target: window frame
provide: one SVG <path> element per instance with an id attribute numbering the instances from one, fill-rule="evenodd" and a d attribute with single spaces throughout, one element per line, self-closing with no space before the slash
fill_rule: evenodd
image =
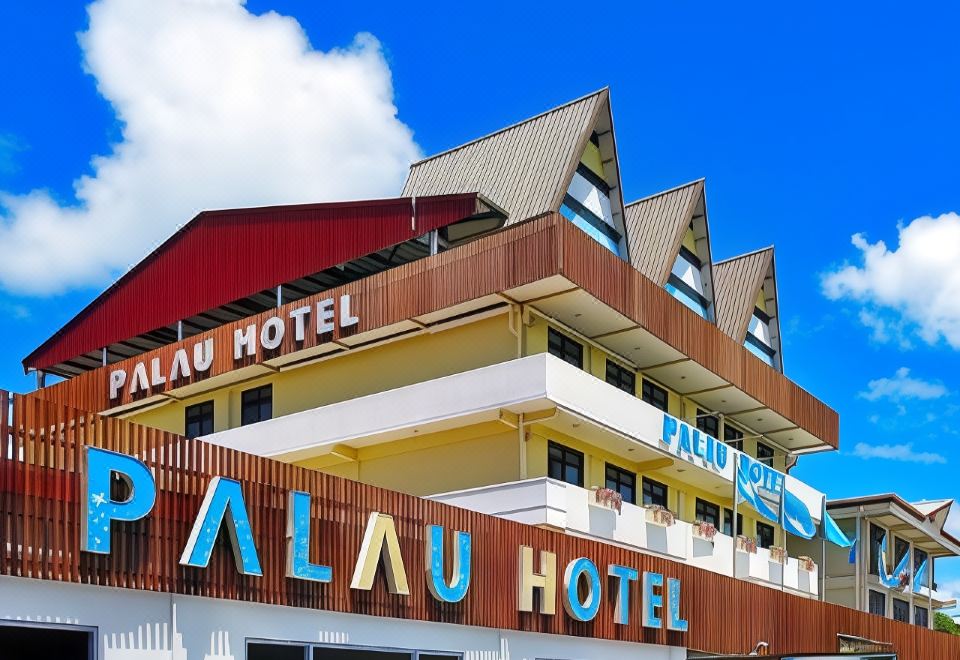
<path id="1" fill-rule="evenodd" d="M 636 373 L 608 357 L 606 358 L 605 375 L 605 381 L 609 384 L 617 388 L 634 396 L 636 395 Z M 624 382 L 625 378 L 627 382 Z"/>
<path id="2" fill-rule="evenodd" d="M 773 547 L 776 543 L 776 538 L 775 529 L 773 525 L 757 520 L 755 523 L 756 540 L 758 548 L 768 548 Z M 766 543 L 764 537 L 768 531 L 770 542 Z"/>
<path id="3" fill-rule="evenodd" d="M 756 442 L 756 449 L 757 461 L 769 467 L 773 468 L 776 453 L 774 448 L 762 442 Z M 761 457 L 761 447 L 765 452 L 769 452 L 769 454 Z"/>
<path id="4" fill-rule="evenodd" d="M 637 474 L 610 462 L 606 462 L 604 474 L 605 479 L 604 483 L 606 488 L 610 488 L 611 478 L 611 471 L 614 475 L 614 482 L 617 487 L 612 488 L 612 489 L 621 494 L 624 502 L 635 505 L 637 492 L 636 483 Z M 626 497 L 620 489 L 620 485 L 626 485 L 631 489 L 632 497 Z M 629 484 L 624 484 L 623 481 L 629 481 Z"/>
<path id="5" fill-rule="evenodd" d="M 724 508 L 723 513 L 723 517 L 721 533 L 734 538 L 741 534 L 743 529 L 743 514 L 738 511 L 736 518 L 736 531 L 733 530 L 733 522 L 731 519 L 733 516 L 733 510 L 730 508 Z M 728 533 L 728 522 L 730 524 Z"/>
<path id="6" fill-rule="evenodd" d="M 886 617 L 886 594 L 874 589 L 868 589 L 868 613 L 879 616 Z M 882 612 L 878 612 L 874 611 L 874 596 L 882 606 Z"/>
<path id="7" fill-rule="evenodd" d="M 706 411 L 701 409 L 698 406 L 697 410 L 696 427 L 702 432 L 706 433 L 715 439 L 719 436 L 720 420 L 718 416 L 710 414 Z M 707 420 L 711 420 L 714 425 L 714 433 L 704 427 L 707 425 Z"/>
<path id="8" fill-rule="evenodd" d="M 724 421 L 724 435 L 723 442 L 728 445 L 739 451 L 743 452 L 743 443 L 745 434 L 742 430 Z M 735 438 L 728 437 L 733 434 L 737 434 Z"/>
<path id="9" fill-rule="evenodd" d="M 695 520 L 711 523 L 719 530 L 722 525 L 722 518 L 720 505 L 714 503 L 704 499 L 697 497 L 695 501 Z M 705 510 L 712 509 L 714 520 L 708 520 L 706 516 L 701 514 L 701 510 Z"/>
<path id="10" fill-rule="evenodd" d="M 658 505 L 669 509 L 669 486 L 646 476 L 641 477 L 641 490 L 643 506 L 651 506 Z M 655 488 L 663 490 L 663 503 L 655 502 L 653 500 L 652 492 Z M 647 502 L 647 497 L 648 485 L 651 492 L 650 503 Z"/>
<path id="11" fill-rule="evenodd" d="M 557 358 L 582 370 L 583 366 L 584 347 L 582 343 L 573 339 L 566 334 L 552 327 L 548 327 L 547 348 L 547 352 Z M 568 345 L 577 347 L 578 358 L 578 362 L 572 362 L 566 358 L 566 348 Z M 555 337 L 559 343 L 558 349 L 560 354 L 553 351 L 553 340 Z"/>
<path id="12" fill-rule="evenodd" d="M 649 404 L 660 410 L 669 414 L 669 391 L 665 388 L 657 384 L 643 376 L 641 386 L 641 398 L 644 402 Z M 664 401 L 662 406 L 655 402 L 653 394 L 662 393 Z M 648 399 L 648 387 L 651 392 Z"/>
<path id="13" fill-rule="evenodd" d="M 241 426 L 246 426 L 273 419 L 273 383 L 268 384 L 248 389 L 241 392 Z M 265 390 L 269 392 L 269 415 L 265 417 L 261 416 Z M 257 408 L 257 419 L 252 421 L 248 421 L 246 412 L 249 405 L 251 408 L 254 404 Z M 256 403 L 248 402 L 247 397 L 257 396 Z"/>
<path id="14" fill-rule="evenodd" d="M 910 623 L 911 616 L 910 607 L 910 603 L 907 601 L 896 597 L 892 597 L 892 620 L 904 623 Z M 898 605 L 907 607 L 904 618 L 898 618 L 897 611 L 898 609 Z"/>
<path id="15" fill-rule="evenodd" d="M 880 547 L 883 541 L 883 537 L 887 534 L 888 530 L 870 521 L 868 531 L 868 575 L 879 575 L 879 563 L 881 559 L 880 552 Z M 873 536 L 877 533 L 876 540 Z"/>
<path id="16" fill-rule="evenodd" d="M 461 651 L 452 651 L 413 648 L 415 649 L 386 646 L 341 644 L 291 640 L 281 640 L 258 638 L 245 638 L 244 643 L 244 659 L 248 656 L 250 645 L 273 646 L 291 646 L 304 648 L 304 660 L 312 660 L 316 651 L 325 649 L 353 651 L 373 653 L 407 654 L 411 660 L 420 660 L 424 656 L 438 656 L 455 660 L 463 660 L 465 654 Z"/>
<path id="17" fill-rule="evenodd" d="M 929 627 L 929 611 L 927 607 L 920 606 L 915 604 L 914 606 L 913 621 L 914 625 L 925 627 Z M 919 621 L 921 610 L 923 613 L 923 622 Z"/>
<path id="18" fill-rule="evenodd" d="M 548 443 L 548 477 L 565 483 L 583 488 L 585 475 L 585 457 L 584 453 L 560 443 L 550 440 Z M 568 455 L 579 458 L 578 477 L 578 483 L 572 483 L 565 478 L 566 474 L 566 468 L 570 465 L 566 459 Z M 557 450 L 561 452 L 561 477 L 556 477 L 552 476 L 551 464 L 553 463 L 554 459 L 552 455 L 552 450 Z"/>
<path id="19" fill-rule="evenodd" d="M 215 401 L 211 399 L 188 406 L 184 408 L 184 436 L 190 439 L 204 436 L 214 432 L 215 426 Z M 199 433 L 190 434 L 191 413 L 199 411 L 197 414 L 202 417 L 198 422 L 201 428 Z M 204 421 L 206 421 L 207 412 L 202 409 L 209 407 L 209 432 L 203 432 Z"/>

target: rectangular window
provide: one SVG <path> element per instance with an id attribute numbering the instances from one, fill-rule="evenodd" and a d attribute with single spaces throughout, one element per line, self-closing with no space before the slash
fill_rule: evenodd
<path id="1" fill-rule="evenodd" d="M 583 369 L 583 348 L 581 344 L 550 327 L 548 333 L 548 352 L 553 355 L 579 368 Z"/>
<path id="2" fill-rule="evenodd" d="M 774 451 L 771 447 L 759 442 L 757 444 L 757 457 L 758 461 L 772 468 L 774 460 Z"/>
<path id="3" fill-rule="evenodd" d="M 914 621 L 915 625 L 923 627 L 928 627 L 929 623 L 928 612 L 927 608 L 923 607 L 915 606 L 914 609 Z"/>
<path id="4" fill-rule="evenodd" d="M 900 562 L 909 552 L 910 547 L 909 542 L 903 539 L 895 537 L 894 544 L 894 551 L 893 566 L 899 566 Z"/>
<path id="5" fill-rule="evenodd" d="M 702 431 L 715 438 L 719 438 L 719 418 L 716 416 L 708 414 L 707 412 L 698 408 L 697 411 L 697 428 Z"/>
<path id="6" fill-rule="evenodd" d="M 909 614 L 910 610 L 909 602 L 894 598 L 893 601 L 893 619 L 900 622 L 909 623 L 910 618 Z"/>
<path id="7" fill-rule="evenodd" d="M 668 489 L 666 485 L 643 476 L 642 482 L 643 496 L 643 504 L 647 506 L 654 505 L 662 506 L 666 508 L 668 505 Z"/>
<path id="8" fill-rule="evenodd" d="M 724 424 L 724 442 L 736 449 L 742 452 L 743 448 L 743 441 L 744 433 L 738 429 L 728 424 Z"/>
<path id="9" fill-rule="evenodd" d="M 720 507 L 713 503 L 697 498 L 695 506 L 695 518 L 697 520 L 713 524 L 719 530 L 721 526 L 720 515 Z"/>
<path id="10" fill-rule="evenodd" d="M 273 642 L 249 642 L 247 646 L 247 660 L 305 660 L 307 657 L 307 646 L 300 644 L 288 644 Z"/>
<path id="11" fill-rule="evenodd" d="M 609 359 L 606 359 L 606 382 L 632 395 L 635 395 L 635 375 L 633 371 L 624 367 Z"/>
<path id="12" fill-rule="evenodd" d="M 736 532 L 734 533 L 731 526 L 733 517 L 733 513 L 732 509 L 724 508 L 724 517 L 722 533 L 732 537 L 741 534 L 741 530 L 743 529 L 743 515 L 739 513 L 737 515 L 737 525 Z"/>
<path id="13" fill-rule="evenodd" d="M 869 573 L 872 575 L 879 575 L 880 547 L 887 530 L 870 523 L 869 544 Z"/>
<path id="14" fill-rule="evenodd" d="M 774 526 L 757 521 L 756 526 L 757 537 L 756 539 L 758 546 L 762 548 L 768 548 L 774 545 Z"/>
<path id="15" fill-rule="evenodd" d="M 554 442 L 550 442 L 548 446 L 548 477 L 577 486 L 583 487 L 584 463 L 584 454 Z"/>
<path id="16" fill-rule="evenodd" d="M 642 381 L 642 400 L 649 404 L 654 406 L 665 412 L 668 412 L 668 394 L 666 390 L 645 379 Z"/>
<path id="17" fill-rule="evenodd" d="M 632 472 L 623 469 L 617 466 L 607 463 L 605 473 L 605 484 L 606 488 L 619 492 L 625 502 L 632 504 L 636 503 L 635 491 L 636 479 L 636 475 Z"/>
<path id="18" fill-rule="evenodd" d="M 921 567 L 927 560 L 928 555 L 925 551 L 915 548 L 914 550 L 913 571 L 915 576 L 916 576 Z M 916 586 L 926 587 L 929 579 L 932 583 L 932 575 L 930 572 L 931 567 L 928 564 L 924 570 L 924 574 L 919 576 L 919 581 L 923 583 Z"/>
<path id="19" fill-rule="evenodd" d="M 272 385 L 268 385 L 242 392 L 241 397 L 241 425 L 243 426 L 268 420 L 272 418 Z"/>
<path id="20" fill-rule="evenodd" d="M 201 403 L 189 406 L 185 410 L 185 437 L 192 439 L 211 434 L 214 430 L 214 401 L 208 401 Z"/>
<path id="21" fill-rule="evenodd" d="M 869 592 L 869 613 L 881 616 L 886 616 L 886 598 L 884 593 L 871 590 Z"/>

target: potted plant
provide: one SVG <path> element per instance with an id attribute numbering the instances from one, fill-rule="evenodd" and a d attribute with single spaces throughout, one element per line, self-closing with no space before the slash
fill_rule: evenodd
<path id="1" fill-rule="evenodd" d="M 710 542 L 712 543 L 717 533 L 717 527 L 712 523 L 700 520 L 697 520 L 692 527 L 693 536 Z"/>
<path id="2" fill-rule="evenodd" d="M 787 560 L 787 552 L 785 548 L 780 546 L 772 546 L 769 548 L 770 556 L 770 561 L 777 563 L 785 564 Z"/>
<path id="3" fill-rule="evenodd" d="M 801 570 L 808 572 L 812 572 L 816 570 L 816 564 L 812 558 L 808 556 L 800 556 L 798 559 Z"/>
<path id="4" fill-rule="evenodd" d="M 593 504 L 615 510 L 619 515 L 622 511 L 623 495 L 614 489 L 597 487 L 593 489 L 594 493 Z"/>
<path id="5" fill-rule="evenodd" d="M 668 509 L 661 505 L 649 505 L 646 509 L 646 521 L 660 526 L 667 527 L 672 526 L 675 522 L 674 514 Z"/>
<path id="6" fill-rule="evenodd" d="M 750 554 L 757 554 L 757 545 L 755 540 L 743 535 L 738 535 L 737 538 L 736 550 Z"/>

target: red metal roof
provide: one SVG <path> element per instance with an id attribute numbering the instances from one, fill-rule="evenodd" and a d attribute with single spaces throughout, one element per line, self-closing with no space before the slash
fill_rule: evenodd
<path id="1" fill-rule="evenodd" d="M 23 361 L 24 369 L 45 369 L 86 353 L 161 328 L 244 297 L 400 243 L 475 214 L 479 196 L 473 193 L 425 197 L 394 199 L 211 211 L 203 211 L 110 287 Z"/>

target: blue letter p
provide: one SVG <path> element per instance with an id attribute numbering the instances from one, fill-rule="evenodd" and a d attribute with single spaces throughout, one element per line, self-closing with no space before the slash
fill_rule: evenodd
<path id="1" fill-rule="evenodd" d="M 154 478 L 146 465 L 134 457 L 94 447 L 88 445 L 85 449 L 85 468 L 83 472 L 83 502 L 81 542 L 83 551 L 101 554 L 110 554 L 110 533 L 112 521 L 132 522 L 141 519 L 150 513 L 156 500 L 156 494 Z M 111 481 L 114 474 L 118 475 L 128 486 L 130 493 L 126 500 L 120 501 L 111 498 Z"/>

